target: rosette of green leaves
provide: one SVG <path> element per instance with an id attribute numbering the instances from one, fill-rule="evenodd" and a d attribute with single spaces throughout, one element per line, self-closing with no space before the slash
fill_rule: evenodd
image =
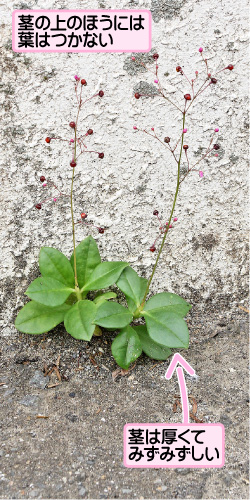
<path id="1" fill-rule="evenodd" d="M 136 272 L 130 267 L 126 267 L 121 274 L 116 284 L 126 297 L 128 308 L 124 307 L 119 304 L 111 302 L 105 302 L 99 307 L 94 320 L 95 324 L 102 326 L 109 329 L 119 329 L 120 331 L 112 343 L 112 353 L 118 365 L 125 369 L 129 368 L 130 364 L 138 358 L 142 352 L 153 359 L 164 360 L 168 358 L 171 353 L 171 348 L 188 348 L 189 342 L 189 334 L 186 322 L 183 319 L 191 308 L 190 304 L 176 294 L 167 292 L 158 293 L 149 299 L 142 308 L 141 304 L 147 287 L 147 280 L 138 276 Z M 140 318 L 145 318 L 145 325 L 130 325 L 131 321 Z"/>
<path id="2" fill-rule="evenodd" d="M 75 338 L 82 340 L 90 340 L 96 328 L 94 321 L 99 307 L 108 304 L 108 300 L 116 297 L 115 293 L 102 291 L 115 283 L 124 269 L 129 265 L 125 262 L 102 262 L 95 240 L 90 235 L 76 247 L 76 264 L 78 281 L 80 292 L 75 290 L 74 265 L 74 255 L 70 260 L 58 250 L 48 247 L 42 247 L 40 252 L 39 261 L 41 276 L 33 281 L 27 289 L 26 295 L 32 300 L 21 309 L 14 324 L 19 331 L 31 334 L 40 334 L 49 331 L 63 321 L 67 332 Z M 93 300 L 87 298 L 89 292 L 97 291 Z M 126 326 L 121 317 L 120 327 Z M 119 304 L 113 304 L 119 308 Z"/>

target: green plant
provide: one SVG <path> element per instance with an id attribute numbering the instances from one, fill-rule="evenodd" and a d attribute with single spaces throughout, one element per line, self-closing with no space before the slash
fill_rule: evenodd
<path id="1" fill-rule="evenodd" d="M 80 221 L 75 222 L 73 202 L 74 178 L 75 170 L 79 157 L 84 153 L 89 152 L 85 144 L 85 139 L 93 134 L 93 129 L 88 129 L 85 135 L 78 135 L 78 121 L 81 108 L 89 99 L 82 100 L 82 92 L 87 83 L 85 79 L 81 79 L 76 75 L 75 89 L 78 105 L 76 120 L 69 123 L 70 129 L 74 131 L 74 139 L 66 140 L 72 149 L 72 158 L 69 164 L 72 169 L 70 200 L 73 246 L 73 253 L 70 260 L 62 253 L 54 248 L 42 247 L 40 252 L 39 261 L 41 276 L 34 280 L 27 289 L 26 295 L 32 300 L 21 309 L 14 324 L 19 331 L 31 334 L 40 334 L 49 331 L 63 321 L 67 332 L 75 338 L 89 341 L 93 334 L 100 335 L 100 328 L 94 322 L 98 308 L 104 303 L 117 296 L 114 292 L 101 292 L 106 288 L 115 283 L 128 263 L 124 262 L 102 262 L 95 240 L 90 235 L 77 246 L 75 240 L 75 227 L 78 222 L 87 225 L 91 225 L 86 222 L 87 214 L 82 212 Z M 66 196 L 50 180 L 46 180 L 45 176 L 40 176 L 43 187 L 52 187 L 58 191 L 56 197 L 51 197 L 35 205 L 36 210 L 41 210 L 43 204 L 51 200 L 56 202 L 59 197 Z M 48 144 L 61 138 L 47 137 L 44 141 Z M 101 90 L 91 97 L 103 97 L 105 93 Z M 96 153 L 100 159 L 104 159 L 104 152 L 90 151 Z M 89 301 L 88 294 L 93 291 L 97 292 L 93 299 Z M 100 234 L 104 234 L 104 228 L 96 227 Z"/>
<path id="2" fill-rule="evenodd" d="M 219 132 L 219 127 L 215 128 L 205 152 L 191 165 L 188 152 L 189 145 L 184 143 L 184 137 L 187 132 L 186 119 L 196 99 L 211 86 L 214 87 L 217 83 L 215 76 L 226 70 L 232 71 L 235 67 L 230 64 L 216 73 L 212 76 L 208 67 L 207 59 L 203 55 L 202 46 L 199 50 L 206 69 L 205 80 L 199 85 L 198 71 L 195 72 L 195 78 L 190 80 L 184 72 L 181 66 L 177 66 L 176 70 L 190 86 L 190 92 L 183 95 L 184 105 L 173 102 L 165 92 L 160 82 L 158 74 L 158 54 L 154 54 L 155 67 L 153 71 L 147 67 L 133 56 L 132 61 L 141 65 L 148 71 L 154 75 L 154 82 L 157 86 L 152 94 L 143 94 L 138 91 L 134 94 L 136 101 L 142 97 L 151 98 L 161 97 L 181 114 L 181 133 L 173 145 L 170 137 L 161 138 L 156 135 L 155 128 L 151 126 L 150 131 L 145 129 L 140 131 L 154 138 L 170 152 L 176 164 L 176 187 L 168 220 L 165 224 L 160 220 L 158 210 L 154 210 L 153 215 L 157 217 L 160 223 L 159 234 L 149 249 L 153 254 L 156 250 L 156 241 L 162 237 L 154 267 L 148 280 L 141 278 L 130 267 L 126 267 L 117 282 L 117 286 L 124 292 L 128 305 L 128 309 L 133 316 L 133 323 L 123 328 L 113 342 L 112 347 L 112 353 L 118 364 L 125 369 L 143 352 L 152 358 L 164 360 L 171 354 L 171 348 L 188 348 L 189 342 L 189 335 L 186 323 L 183 319 L 192 306 L 177 295 L 166 292 L 156 294 L 147 301 L 147 297 L 167 238 L 168 232 L 173 226 L 172 221 L 176 222 L 178 218 L 173 216 L 181 185 L 188 175 L 198 171 L 200 179 L 204 177 L 203 171 L 197 168 L 200 162 L 212 154 L 218 158 L 219 143 L 213 143 L 215 135 Z M 109 303 L 102 310 L 111 314 L 113 304 Z M 134 321 L 144 318 L 145 324 L 134 325 Z M 133 126 L 135 132 L 139 132 L 138 126 Z M 98 316 L 103 312 L 99 309 Z M 183 151 L 185 156 L 183 161 Z"/>
<path id="3" fill-rule="evenodd" d="M 77 247 L 75 241 L 75 225 L 73 203 L 74 172 L 80 155 L 86 152 L 84 138 L 92 135 L 94 131 L 90 128 L 84 136 L 77 136 L 78 115 L 82 106 L 82 89 L 86 84 L 86 80 L 81 80 L 81 88 L 79 96 L 77 90 L 80 80 L 76 75 L 76 92 L 78 103 L 78 111 L 76 121 L 69 124 L 76 137 L 69 142 L 73 144 L 72 159 L 69 166 L 73 167 L 70 198 L 73 244 L 73 253 L 70 260 L 57 250 L 49 247 L 43 247 L 40 252 L 39 262 L 41 277 L 35 279 L 28 288 L 26 293 L 32 300 L 21 309 L 15 323 L 17 329 L 25 333 L 36 334 L 47 332 L 63 321 L 67 332 L 76 339 L 89 341 L 93 335 L 100 335 L 100 328 L 119 331 L 112 344 L 112 353 L 119 366 L 126 370 L 143 352 L 149 357 L 159 360 L 166 360 L 171 353 L 171 348 L 189 348 L 189 332 L 184 318 L 191 308 L 190 304 L 176 294 L 167 292 L 158 293 L 147 300 L 151 284 L 162 253 L 168 232 L 178 219 L 174 214 L 177 199 L 181 184 L 191 172 L 199 172 L 200 179 L 204 176 L 203 171 L 196 169 L 199 163 L 213 153 L 218 157 L 219 144 L 213 144 L 214 136 L 220 129 L 215 128 L 207 148 L 198 161 L 191 166 L 188 155 L 189 146 L 184 143 L 184 136 L 187 132 L 186 118 L 193 103 L 210 85 L 214 86 L 217 82 L 215 75 L 227 69 L 232 71 L 233 65 L 229 65 L 216 73 L 212 78 L 209 72 L 207 61 L 203 56 L 201 47 L 199 51 L 206 66 L 206 79 L 196 91 L 196 82 L 198 75 L 190 81 L 180 66 L 176 68 L 177 73 L 185 77 L 191 87 L 191 94 L 185 93 L 183 109 L 169 99 L 159 81 L 158 72 L 158 54 L 152 55 L 155 62 L 155 82 L 158 86 L 158 92 L 145 97 L 160 96 L 176 108 L 182 114 L 180 135 L 175 145 L 170 146 L 170 137 L 166 137 L 162 140 L 157 136 L 153 127 L 149 133 L 146 129 L 142 131 L 157 140 L 168 149 L 177 165 L 176 176 L 176 187 L 168 221 L 164 224 L 160 220 L 158 210 L 154 210 L 153 214 L 160 222 L 159 235 L 149 250 L 154 253 L 156 249 L 156 240 L 162 238 L 155 264 L 148 280 L 139 276 L 126 262 L 102 262 L 94 239 L 89 235 Z M 122 291 L 127 302 L 127 308 L 114 300 L 117 296 L 115 292 L 104 290 L 115 284 Z M 87 213 L 82 213 L 80 222 L 86 224 Z M 42 207 L 42 202 L 34 205 L 39 211 Z M 136 91 L 135 98 L 140 99 L 143 95 Z M 55 138 L 46 137 L 48 145 Z M 104 97 L 103 90 L 94 96 Z M 103 160 L 104 153 L 95 152 Z M 43 175 L 40 179 L 47 186 L 46 180 Z M 104 233 L 104 228 L 97 228 L 100 234 Z M 183 150 L 185 154 L 185 163 L 182 164 Z M 81 149 L 77 158 L 77 145 Z M 65 196 L 52 184 L 59 192 L 58 196 Z M 138 128 L 134 126 L 136 133 Z"/>
<path id="4" fill-rule="evenodd" d="M 58 250 L 48 247 L 42 247 L 40 252 L 39 265 L 42 276 L 34 280 L 27 289 L 26 295 L 32 300 L 21 309 L 16 319 L 15 325 L 17 329 L 25 333 L 34 334 L 39 334 L 49 331 L 63 321 L 67 332 L 75 338 L 89 341 L 94 333 L 98 335 L 99 330 L 94 321 L 98 308 L 109 300 L 116 297 L 115 292 L 99 292 L 116 282 L 124 268 L 129 265 L 125 262 L 102 262 L 95 240 L 89 235 L 75 249 L 70 260 Z M 97 292 L 92 301 L 88 299 L 88 293 L 93 291 Z M 75 283 L 74 268 L 77 273 L 77 287 Z"/>
<path id="5" fill-rule="evenodd" d="M 188 348 L 189 342 L 189 335 L 187 326 L 183 318 L 188 312 L 191 307 L 184 299 L 173 293 L 163 292 L 155 295 L 146 302 L 144 298 L 147 292 L 148 282 L 146 279 L 139 277 L 135 271 L 130 267 L 126 267 L 117 282 L 118 288 L 124 293 L 128 305 L 128 309 L 124 308 L 120 311 L 124 319 L 126 310 L 131 313 L 133 324 L 129 326 L 130 321 L 127 315 L 127 322 L 112 343 L 112 353 L 118 365 L 125 369 L 127 369 L 133 361 L 139 357 L 142 351 L 148 356 L 154 359 L 161 360 L 167 359 L 171 353 L 170 348 Z M 102 305 L 99 309 L 95 321 L 98 325 L 105 326 L 102 322 L 106 315 L 111 318 L 112 313 L 113 303 L 111 302 Z M 114 316 L 110 322 L 109 318 L 109 327 L 119 328 L 119 325 Z M 145 325 L 135 323 L 140 318 L 145 318 Z"/>

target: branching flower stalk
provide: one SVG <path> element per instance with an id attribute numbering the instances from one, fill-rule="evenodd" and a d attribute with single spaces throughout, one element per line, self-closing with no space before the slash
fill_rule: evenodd
<path id="1" fill-rule="evenodd" d="M 82 300 L 82 293 L 79 287 L 78 282 L 77 274 L 76 257 L 76 250 L 75 231 L 74 212 L 73 201 L 74 179 L 77 155 L 77 144 L 79 144 L 81 152 L 78 157 L 84 152 L 81 147 L 81 143 L 80 139 L 77 139 L 77 129 L 79 116 L 82 105 L 91 99 L 97 96 L 103 97 L 104 94 L 103 91 L 99 91 L 99 93 L 95 94 L 90 98 L 82 102 L 82 89 L 86 84 L 86 80 L 81 80 L 80 94 L 78 98 L 77 87 L 80 79 L 76 74 L 75 78 L 76 82 L 75 86 L 75 90 L 78 103 L 78 109 L 75 123 L 71 121 L 70 125 L 74 130 L 74 143 L 73 156 L 72 160 L 70 164 L 73 168 L 72 174 L 71 185 L 70 203 L 71 207 L 72 232 L 73 242 L 74 267 L 75 285 L 75 292 L 78 300 Z M 99 158 L 103 158 L 104 154 L 102 153 L 98 153 Z M 90 134 L 89 134 L 90 130 L 85 135 L 92 135 L 92 129 Z"/>
<path id="2" fill-rule="evenodd" d="M 84 295 L 80 289 L 78 282 L 77 272 L 76 253 L 75 223 L 74 218 L 74 206 L 73 202 L 75 169 L 79 157 L 86 152 L 92 152 L 97 153 L 99 158 L 104 158 L 104 153 L 99 153 L 101 152 L 87 150 L 87 146 L 83 142 L 83 138 L 93 134 L 93 130 L 89 129 L 84 136 L 77 137 L 78 122 L 81 108 L 88 101 L 98 96 L 102 98 L 105 93 L 101 90 L 89 98 L 82 100 L 82 93 L 83 87 L 87 85 L 86 79 L 81 79 L 75 74 L 75 92 L 78 105 L 77 115 L 75 122 L 70 122 L 69 125 L 74 131 L 74 138 L 69 141 L 67 139 L 63 139 L 59 137 L 48 137 L 44 140 L 49 144 L 53 140 L 58 140 L 65 141 L 70 144 L 71 147 L 73 143 L 72 159 L 69 165 L 73 168 L 71 180 L 70 201 L 71 219 L 72 231 L 73 247 L 74 265 L 75 293 L 78 301 L 82 299 Z M 59 191 L 59 196 L 64 196 L 57 187 L 51 182 L 47 180 L 47 183 L 43 183 L 44 188 L 48 184 L 50 185 Z M 35 205 L 35 208 L 40 209 L 43 203 L 51 199 L 57 201 L 58 198 L 51 198 Z M 88 216 L 85 213 L 81 215 L 82 219 L 76 223 L 82 222 Z M 43 176 L 39 179 L 43 182 L 47 179 Z M 77 157 L 77 145 L 79 146 L 80 152 Z M 103 228 L 97 228 L 100 233 L 104 232 Z M 85 149 L 81 149 L 83 144 Z M 78 90 L 80 84 L 80 93 Z"/>
<path id="3" fill-rule="evenodd" d="M 180 107 L 165 95 L 164 91 L 158 76 L 158 54 L 154 54 L 152 58 L 156 61 L 155 72 L 148 68 L 144 63 L 137 61 L 133 55 L 132 61 L 141 65 L 148 71 L 154 74 L 155 78 L 154 82 L 158 87 L 158 94 L 154 94 L 150 95 L 146 94 L 135 93 L 135 98 L 138 99 L 142 97 L 155 97 L 159 96 L 163 98 L 179 111 L 182 113 L 182 132 L 174 147 L 170 147 L 170 138 L 166 137 L 163 142 L 156 134 L 154 128 L 151 128 L 152 134 L 145 129 L 141 130 L 134 126 L 134 130 L 143 132 L 156 139 L 170 151 L 177 165 L 177 179 L 175 192 L 171 209 L 166 228 L 162 232 L 162 224 L 160 227 L 160 234 L 150 248 L 153 253 L 156 250 L 155 243 L 160 236 L 164 233 L 152 272 L 148 280 L 146 289 L 140 305 L 135 312 L 134 317 L 139 317 L 144 307 L 147 296 L 163 250 L 169 229 L 172 228 L 171 221 L 172 221 L 180 186 L 190 172 L 198 171 L 195 167 L 211 153 L 220 149 L 220 145 L 216 144 L 212 145 L 214 139 L 215 133 L 219 132 L 219 128 L 215 128 L 213 135 L 205 152 L 197 162 L 190 166 L 187 150 L 189 145 L 184 145 L 184 135 L 187 131 L 185 124 L 187 114 L 194 102 L 209 86 L 217 84 L 217 79 L 210 74 L 207 61 L 203 55 L 203 48 L 201 47 L 199 51 L 206 67 L 206 71 L 207 75 L 205 80 L 195 93 L 195 84 L 198 77 L 198 71 L 195 72 L 195 79 L 190 80 L 181 67 L 177 65 L 176 70 L 180 75 L 184 76 L 186 80 L 191 87 L 192 98 L 190 94 L 184 94 L 185 104 L 183 112 Z M 187 162 L 187 171 L 181 179 L 181 162 L 184 149 Z M 233 70 L 233 65 L 229 64 L 228 66 L 218 71 L 214 74 L 216 75 L 225 70 Z M 179 142 L 180 144 L 179 156 L 177 159 L 175 152 Z M 199 171 L 199 176 L 204 177 L 203 171 Z M 153 214 L 158 216 L 158 212 L 156 209 Z M 217 152 L 214 156 L 218 156 Z"/>
<path id="4" fill-rule="evenodd" d="M 180 172 L 181 160 L 183 148 L 184 134 L 182 134 L 181 144 L 179 157 L 178 164 L 177 177 L 177 181 L 175 193 L 172 207 L 167 227 L 164 234 L 153 269 L 150 277 L 148 281 L 147 287 L 140 307 L 143 309 L 150 287 L 152 281 L 162 252 L 164 247 L 165 241 L 167 237 L 168 231 L 169 231 L 173 215 L 177 199 L 180 185 Z M 183 113 L 183 120 L 182 124 L 184 130 L 185 120 L 185 110 Z"/>

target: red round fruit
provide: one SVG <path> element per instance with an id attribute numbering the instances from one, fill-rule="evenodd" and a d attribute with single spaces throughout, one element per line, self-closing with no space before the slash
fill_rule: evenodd
<path id="1" fill-rule="evenodd" d="M 81 82 L 82 85 L 86 86 L 87 84 L 87 83 L 85 79 L 82 79 Z"/>
<path id="2" fill-rule="evenodd" d="M 153 53 L 153 59 L 156 60 L 160 57 L 159 56 L 156 52 L 154 55 Z"/>
<path id="3" fill-rule="evenodd" d="M 154 245 L 149 248 L 149 249 L 151 252 L 155 252 L 156 249 Z"/>
<path id="4" fill-rule="evenodd" d="M 51 142 L 51 138 L 50 137 L 46 137 L 46 140 L 45 138 L 46 143 L 50 143 Z"/>
<path id="5" fill-rule="evenodd" d="M 176 69 L 177 72 L 181 72 L 182 70 L 181 66 L 177 66 Z"/>
<path id="6" fill-rule="evenodd" d="M 69 126 L 74 129 L 76 125 L 75 122 L 71 122 L 70 121 Z"/>
<path id="7" fill-rule="evenodd" d="M 91 129 L 90 128 L 87 132 L 88 135 L 92 135 L 93 134 L 93 130 Z"/>
<path id="8" fill-rule="evenodd" d="M 229 69 L 231 72 L 234 68 L 234 66 L 232 64 L 229 64 L 226 69 Z"/>
<path id="9" fill-rule="evenodd" d="M 47 179 L 43 176 L 41 176 L 40 179 L 41 182 L 43 182 Z"/>
<path id="10" fill-rule="evenodd" d="M 99 92 L 99 96 L 102 97 L 104 96 L 104 93 L 101 89 Z"/>
<path id="11" fill-rule="evenodd" d="M 139 99 L 140 98 L 140 94 L 139 93 L 135 93 L 134 95 L 136 99 Z"/>
<path id="12" fill-rule="evenodd" d="M 183 149 L 186 150 L 190 147 L 187 145 L 183 145 Z"/>
<path id="13" fill-rule="evenodd" d="M 170 142 L 170 138 L 169 137 L 165 137 L 164 140 L 165 143 L 169 143 Z"/>
<path id="14" fill-rule="evenodd" d="M 39 210 L 42 208 L 42 205 L 39 203 L 35 205 L 35 208 Z"/>
<path id="15" fill-rule="evenodd" d="M 99 158 L 102 159 L 104 158 L 104 153 L 99 153 Z"/>
<path id="16" fill-rule="evenodd" d="M 191 99 L 191 95 L 189 94 L 185 94 L 184 97 L 187 101 L 190 101 Z"/>
<path id="17" fill-rule="evenodd" d="M 217 79 L 215 78 L 211 78 L 211 83 L 216 84 L 217 83 Z"/>
<path id="18" fill-rule="evenodd" d="M 216 144 L 215 143 L 213 147 L 215 150 L 219 150 L 220 149 L 220 145 Z"/>
<path id="19" fill-rule="evenodd" d="M 87 214 L 85 213 L 81 213 L 81 217 L 82 219 L 86 219 L 87 218 Z"/>
<path id="20" fill-rule="evenodd" d="M 76 163 L 73 159 L 70 163 L 70 165 L 73 169 L 74 168 L 76 167 Z"/>
<path id="21" fill-rule="evenodd" d="M 104 233 L 104 228 L 99 227 L 98 230 L 99 233 L 102 234 Z"/>
<path id="22" fill-rule="evenodd" d="M 158 210 L 154 210 L 153 213 L 153 215 L 158 216 L 159 213 Z"/>

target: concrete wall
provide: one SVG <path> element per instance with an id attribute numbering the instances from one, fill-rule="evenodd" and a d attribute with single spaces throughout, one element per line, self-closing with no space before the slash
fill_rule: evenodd
<path id="1" fill-rule="evenodd" d="M 200 179 L 197 173 L 191 174 L 182 185 L 175 214 L 179 219 L 171 233 L 153 284 L 152 292 L 168 290 L 181 294 L 193 303 L 196 311 L 208 305 L 213 310 L 229 311 L 245 303 L 247 292 L 247 207 L 248 161 L 246 140 L 248 132 L 247 79 L 247 53 L 248 29 L 247 6 L 244 0 L 236 7 L 234 0 L 166 1 L 88 1 L 50 2 L 38 0 L 22 3 L 6 1 L 2 6 L 2 74 L 1 93 L 2 99 L 1 154 L 2 184 L 1 188 L 2 231 L 3 300 L 5 309 L 4 335 L 13 332 L 12 322 L 18 308 L 25 302 L 24 293 L 30 280 L 38 275 L 38 256 L 41 245 L 54 246 L 70 256 L 72 249 L 69 202 L 48 203 L 40 212 L 29 207 L 46 196 L 38 179 L 42 174 L 51 179 L 66 193 L 70 190 L 70 154 L 66 143 L 53 142 L 51 146 L 45 143 L 45 137 L 53 134 L 70 139 L 69 122 L 76 117 L 76 104 L 73 87 L 73 75 L 78 74 L 89 82 L 85 90 L 91 95 L 96 88 L 105 90 L 105 97 L 90 102 L 81 112 L 82 132 L 93 127 L 94 133 L 89 142 L 93 148 L 105 152 L 105 158 L 101 160 L 91 155 L 82 156 L 77 169 L 75 189 L 75 212 L 88 211 L 88 221 L 108 228 L 103 236 L 95 230 L 78 227 L 77 242 L 91 233 L 98 241 L 102 257 L 109 260 L 127 260 L 141 274 L 148 277 L 156 256 L 148 250 L 157 234 L 157 222 L 152 213 L 156 208 L 166 221 L 174 194 L 176 167 L 171 157 L 160 144 L 144 134 L 134 133 L 133 126 L 154 128 L 162 138 L 166 135 L 177 137 L 181 128 L 181 116 L 160 98 L 135 100 L 133 92 L 153 83 L 152 76 L 134 65 L 129 54 L 18 54 L 11 50 L 11 14 L 13 9 L 66 8 L 151 8 L 153 19 L 153 51 L 158 51 L 161 80 L 173 99 L 182 102 L 182 94 L 189 91 L 186 81 L 174 71 L 177 64 L 182 65 L 189 76 L 204 69 L 197 48 L 203 46 L 211 67 L 217 69 L 232 63 L 236 69 L 221 74 L 218 83 L 201 96 L 187 122 L 190 159 L 195 159 L 199 148 L 207 146 L 211 131 L 217 125 L 220 129 L 218 141 L 221 145 L 218 159 L 213 157 L 203 163 L 204 178 Z M 150 59 L 147 53 L 142 60 Z"/>

